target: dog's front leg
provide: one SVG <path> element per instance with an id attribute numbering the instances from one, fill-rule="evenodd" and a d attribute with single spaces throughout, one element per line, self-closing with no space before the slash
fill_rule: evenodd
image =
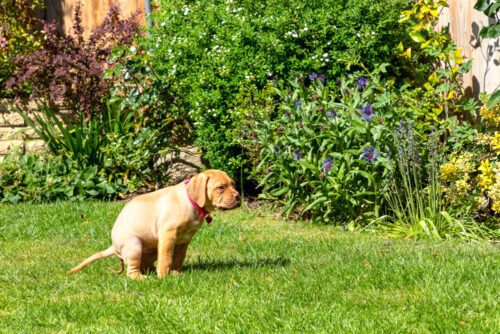
<path id="1" fill-rule="evenodd" d="M 163 277 L 169 274 L 170 270 L 172 269 L 174 252 L 176 240 L 176 230 L 175 229 L 171 230 L 159 230 L 158 254 L 158 258 L 157 271 L 159 277 Z"/>
<path id="2" fill-rule="evenodd" d="M 183 261 L 184 261 L 189 244 L 190 243 L 186 243 L 184 244 L 176 245 L 174 251 L 172 270 L 175 273 L 180 274 Z"/>

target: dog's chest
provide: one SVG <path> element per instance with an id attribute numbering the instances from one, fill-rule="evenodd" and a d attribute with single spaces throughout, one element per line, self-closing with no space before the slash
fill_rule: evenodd
<path id="1" fill-rule="evenodd" d="M 200 228 L 203 222 L 195 220 L 188 223 L 182 231 L 179 236 L 176 243 L 179 244 L 190 242 L 193 237 Z"/>

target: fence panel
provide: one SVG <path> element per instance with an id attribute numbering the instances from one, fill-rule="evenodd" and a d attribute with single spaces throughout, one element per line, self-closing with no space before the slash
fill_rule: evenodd
<path id="1" fill-rule="evenodd" d="M 440 26 L 448 26 L 451 34 L 458 47 L 462 48 L 463 55 L 473 61 L 472 70 L 465 76 L 463 85 L 469 95 L 478 96 L 479 92 L 485 91 L 491 93 L 497 88 L 500 88 L 500 38 L 492 39 L 479 39 L 479 32 L 481 28 L 495 22 L 494 20 L 489 18 L 482 13 L 474 9 L 475 0 L 448 0 L 449 8 L 443 8 L 440 18 Z"/>
<path id="2" fill-rule="evenodd" d="M 144 7 L 144 0 L 81 0 L 82 8 L 82 25 L 87 33 L 100 24 L 106 16 L 109 8 L 114 3 L 119 5 L 123 17 L 129 17 L 138 10 L 141 11 L 140 20 L 141 24 L 145 24 Z M 67 33 L 71 33 L 72 29 L 73 19 L 75 7 L 79 0 L 46 0 L 46 7 L 44 17 L 49 22 L 54 20 L 58 23 L 59 31 Z"/>

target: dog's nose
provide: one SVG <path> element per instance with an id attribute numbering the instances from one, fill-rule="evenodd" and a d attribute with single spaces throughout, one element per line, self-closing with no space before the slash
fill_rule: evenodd
<path id="1" fill-rule="evenodd" d="M 240 197 L 239 193 L 234 193 L 233 197 L 234 195 L 234 200 L 239 202 L 240 201 Z"/>

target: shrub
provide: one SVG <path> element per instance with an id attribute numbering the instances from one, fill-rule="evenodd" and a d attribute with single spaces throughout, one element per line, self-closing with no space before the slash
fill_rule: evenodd
<path id="1" fill-rule="evenodd" d="M 25 120 L 45 142 L 50 152 L 55 156 L 68 156 L 73 162 L 70 167 L 82 171 L 92 165 L 101 175 L 108 175 L 108 181 L 122 184 L 127 187 L 127 191 L 133 191 L 140 187 L 150 185 L 154 183 L 163 183 L 164 169 L 158 161 L 172 150 L 171 146 L 158 147 L 158 142 L 159 135 L 157 130 L 141 126 L 144 122 L 144 115 L 139 115 L 117 101 L 117 99 L 107 100 L 99 114 L 85 122 L 83 116 L 69 117 L 64 121 L 60 119 L 60 115 L 47 105 L 42 105 L 39 113 L 29 116 L 20 111 L 18 111 Z"/>
<path id="2" fill-rule="evenodd" d="M 21 94 L 23 86 L 29 86 L 32 92 L 32 97 L 38 99 L 40 113 L 29 115 L 20 109 L 17 110 L 25 120 L 45 142 L 53 156 L 68 156 L 73 163 L 65 167 L 72 169 L 71 173 L 82 173 L 89 168 L 94 168 L 100 177 L 107 175 L 107 182 L 122 185 L 124 191 L 129 191 L 161 181 L 164 174 L 162 167 L 158 162 L 172 146 L 157 127 L 148 127 L 157 121 L 156 116 L 144 110 L 143 105 L 133 102 L 132 97 L 141 94 L 137 84 L 131 83 L 128 71 L 122 71 L 124 63 L 130 60 L 124 49 L 136 49 L 130 44 L 140 31 L 135 15 L 126 20 L 119 19 L 119 8 L 113 5 L 103 23 L 86 38 L 82 29 L 80 3 L 78 3 L 75 12 L 72 36 L 59 36 L 56 32 L 54 24 L 45 24 L 45 38 L 40 49 L 23 58 L 19 57 L 15 59 L 19 68 L 8 82 L 15 93 Z M 62 121 L 51 103 L 61 101 L 74 112 Z"/>
<path id="3" fill-rule="evenodd" d="M 264 120 L 258 130 L 258 138 L 262 148 L 262 161 L 259 167 L 265 176 L 261 182 L 263 193 L 261 197 L 275 200 L 284 205 L 282 211 L 286 216 L 296 212 L 301 217 L 331 223 L 365 222 L 367 218 L 377 218 L 383 201 L 384 179 L 387 175 L 389 164 L 387 154 L 393 150 L 390 127 L 399 122 L 399 115 L 395 114 L 391 99 L 393 95 L 387 82 L 379 82 L 379 75 L 383 67 L 367 77 L 352 77 L 342 80 L 341 87 L 331 90 L 322 83 L 323 78 L 313 74 L 306 78 L 299 77 L 297 81 L 292 83 L 292 89 L 280 89 L 279 94 L 282 101 L 277 111 L 279 115 Z"/>
<path id="4" fill-rule="evenodd" d="M 448 27 L 439 27 L 439 10 L 444 6 L 448 6 L 446 0 L 416 0 L 411 9 L 402 11 L 402 17 L 401 22 L 408 22 L 407 32 L 411 40 L 405 48 L 401 42 L 396 50 L 413 70 L 407 81 L 412 82 L 416 87 L 423 86 L 428 93 L 434 95 L 434 104 L 431 109 L 437 120 L 446 120 L 450 117 L 458 115 L 464 117 L 463 103 L 466 99 L 462 85 L 463 74 L 469 72 L 473 63 L 462 56 L 462 50 L 457 47 L 450 35 Z"/>
<path id="5" fill-rule="evenodd" d="M 119 15 L 119 10 L 117 6 L 112 6 L 102 24 L 93 31 L 89 37 L 85 39 L 81 21 L 80 1 L 78 2 L 75 10 L 73 27 L 74 35 L 61 36 L 56 33 L 56 23 L 44 24 L 44 37 L 41 42 L 40 48 L 25 56 L 18 56 L 13 59 L 17 69 L 7 83 L 6 87 L 18 95 L 23 93 L 25 88 L 29 87 L 31 94 L 31 98 L 42 99 L 46 102 L 57 102 L 62 101 L 77 113 L 82 113 L 86 121 L 90 120 L 92 113 L 100 110 L 103 98 L 109 95 L 111 83 L 104 78 L 104 71 L 111 66 L 115 65 L 108 62 L 108 58 L 114 44 L 131 44 L 133 39 L 139 32 L 139 26 L 134 15 L 128 20 L 120 20 Z"/>
<path id="6" fill-rule="evenodd" d="M 211 167 L 225 169 L 233 176 L 239 176 L 250 156 L 241 142 L 241 135 L 246 129 L 253 108 L 239 105 L 242 91 L 249 87 L 256 86 L 257 99 L 265 98 L 268 93 L 259 94 L 269 81 L 275 78 L 288 80 L 294 76 L 293 69 L 298 73 L 322 72 L 333 82 L 335 78 L 346 72 L 346 63 L 352 71 L 364 67 L 371 69 L 383 62 L 389 62 L 394 58 L 393 49 L 401 39 L 404 32 L 398 26 L 399 11 L 407 6 L 408 1 L 400 0 L 365 1 L 361 0 L 347 2 L 338 0 L 307 2 L 296 0 L 286 2 L 280 1 L 176 1 L 159 1 L 159 11 L 155 18 L 156 26 L 145 41 L 151 51 L 151 67 L 156 77 L 151 79 L 175 97 L 171 104 L 189 114 L 195 129 L 196 143 L 202 148 Z M 253 97 L 242 102 L 252 103 Z M 250 113 L 241 115 L 245 110 Z"/>
<path id="7" fill-rule="evenodd" d="M 40 47 L 42 34 L 36 28 L 40 22 L 36 18 L 35 13 L 42 8 L 43 1 L 39 0 L 0 0 L 0 93 L 0 97 L 8 96 L 5 86 L 7 80 L 12 74 L 15 69 L 15 65 L 13 62 L 14 57 L 21 57 L 32 52 Z"/>
<path id="8" fill-rule="evenodd" d="M 19 152 L 15 152 L 5 158 L 0 164 L 0 202 L 18 203 L 23 201 L 32 202 L 45 202 L 59 200 L 82 200 L 91 198 L 108 199 L 113 199 L 120 196 L 126 189 L 119 178 L 110 183 L 107 176 L 98 170 L 97 166 L 88 166 L 82 167 L 68 157 L 44 155 L 33 153 L 23 154 Z"/>
<path id="9" fill-rule="evenodd" d="M 477 124 L 477 127 L 465 124 L 460 127 L 450 127 L 450 135 L 447 141 L 451 144 L 446 156 L 447 160 L 441 165 L 441 176 L 444 182 L 444 199 L 449 206 L 463 215 L 467 215 L 492 228 L 499 228 L 500 204 L 500 167 L 498 161 L 498 155 L 500 151 L 500 103 L 491 109 L 485 104 L 480 109 L 481 120 L 475 119 L 473 124 Z M 485 95 L 482 101 L 486 101 L 488 97 Z"/>

